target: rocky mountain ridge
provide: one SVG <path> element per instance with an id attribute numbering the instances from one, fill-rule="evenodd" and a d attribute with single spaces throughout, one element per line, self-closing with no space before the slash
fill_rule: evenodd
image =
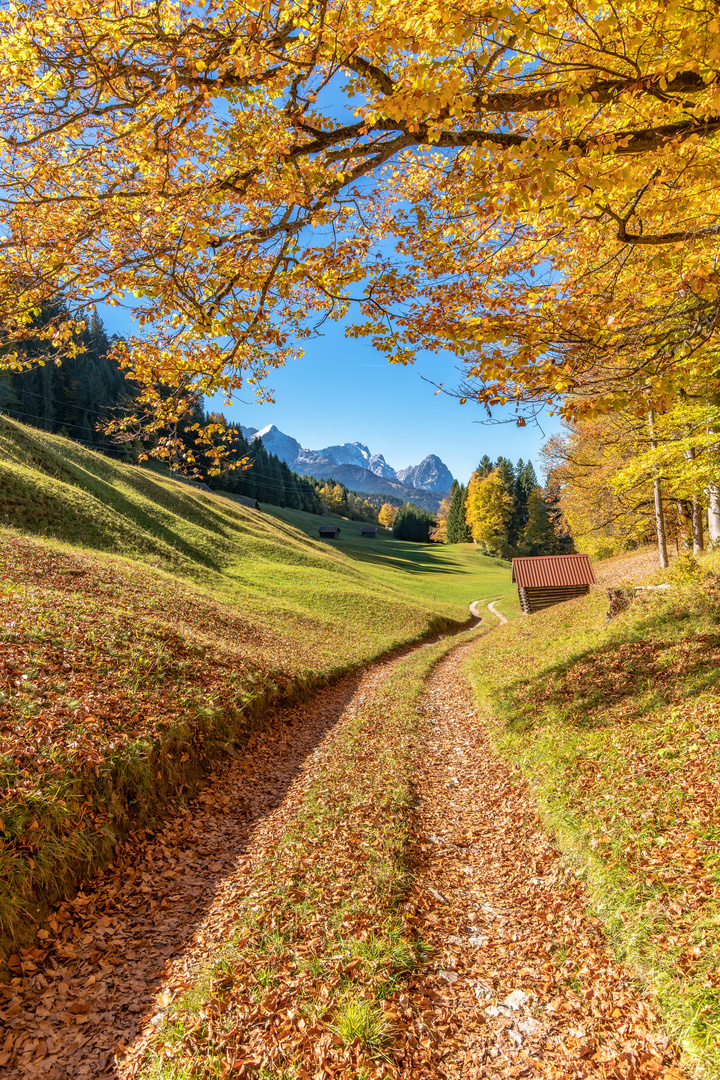
<path id="1" fill-rule="evenodd" d="M 260 439 L 268 452 L 275 454 L 297 473 L 323 479 L 331 477 L 358 492 L 387 493 L 430 509 L 437 509 L 442 497 L 451 488 L 453 477 L 438 455 L 430 454 L 419 464 L 395 471 L 387 462 L 382 454 L 373 454 L 367 446 L 359 442 L 332 445 L 318 450 L 303 448 L 298 441 L 271 424 L 262 429 L 243 427 L 242 432 L 250 441 Z M 421 497 L 421 493 L 427 493 L 429 497 Z"/>

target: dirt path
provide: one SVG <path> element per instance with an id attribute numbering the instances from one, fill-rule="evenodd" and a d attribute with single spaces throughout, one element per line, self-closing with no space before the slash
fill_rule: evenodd
<path id="1" fill-rule="evenodd" d="M 491 751 L 466 688 L 462 667 L 472 645 L 459 648 L 438 666 L 428 683 L 422 706 L 424 720 L 422 765 L 417 779 L 416 878 L 409 910 L 418 933 L 433 949 L 410 994 L 424 1002 L 423 1018 L 432 1047 L 428 1068 L 422 1075 L 467 1080 L 482 1077 L 611 1077 L 677 1079 L 676 1056 L 660 1028 L 649 1002 L 636 992 L 626 972 L 609 958 L 599 924 L 588 914 L 582 884 L 566 869 L 563 859 L 539 823 L 527 788 Z"/>
<path id="2" fill-rule="evenodd" d="M 508 622 L 507 616 L 496 610 L 495 605 L 498 601 L 494 601 L 486 605 L 488 609 L 499 621 L 500 625 L 504 624 Z"/>
<path id="3" fill-rule="evenodd" d="M 400 660 L 380 661 L 362 676 L 348 677 L 302 706 L 280 712 L 236 760 L 229 763 L 181 816 L 150 840 L 129 844 L 111 870 L 93 881 L 58 913 L 54 932 L 42 942 L 43 948 L 28 965 L 24 977 L 0 988 L 5 1000 L 0 1016 L 0 1075 L 20 1079 L 41 1077 L 46 1080 L 97 1080 L 123 1075 L 125 1053 L 162 1004 L 163 988 L 169 980 L 195 971 L 222 942 L 238 898 L 252 889 L 252 872 L 282 833 L 300 797 L 331 748 L 336 731 Z"/>
<path id="4" fill-rule="evenodd" d="M 490 751 L 464 687 L 462 666 L 471 645 L 460 647 L 436 667 L 423 699 L 423 752 L 418 779 L 415 856 L 418 872 L 407 909 L 411 921 L 432 952 L 407 987 L 409 1009 L 415 1019 L 399 1041 L 406 1044 L 393 1074 L 413 1080 L 438 1077 L 467 1080 L 482 1076 L 595 1077 L 678 1080 L 673 1054 L 647 1002 L 638 996 L 626 974 L 608 960 L 599 926 L 586 912 L 582 889 L 540 826 L 525 788 Z M 399 660 L 379 663 L 363 675 L 345 679 L 304 706 L 280 712 L 239 758 L 227 765 L 190 808 L 153 838 L 127 846 L 115 866 L 59 911 L 54 930 L 21 980 L 1 988 L 5 996 L 0 1073 L 18 1080 L 100 1080 L 133 1075 L 143 1034 L 159 1015 L 168 983 L 191 978 L 224 943 L 238 905 L 253 890 L 253 874 L 286 829 L 306 788 L 329 755 L 342 724 L 375 692 Z M 317 1080 L 341 1074 L 319 1071 Z"/>

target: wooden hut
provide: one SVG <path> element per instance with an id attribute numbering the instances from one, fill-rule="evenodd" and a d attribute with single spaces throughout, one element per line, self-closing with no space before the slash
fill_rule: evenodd
<path id="1" fill-rule="evenodd" d="M 340 535 L 340 528 L 335 526 L 320 526 L 318 530 L 320 537 L 324 539 L 337 539 Z"/>
<path id="2" fill-rule="evenodd" d="M 210 488 L 205 482 L 194 480 L 174 471 L 170 470 L 169 478 L 175 481 L 191 487 L 205 492 L 212 493 Z"/>
<path id="3" fill-rule="evenodd" d="M 589 593 L 590 585 L 596 583 L 588 556 L 581 554 L 570 555 L 539 556 L 514 558 L 512 562 L 512 582 L 517 584 L 520 601 L 523 610 L 527 615 L 549 606 Z"/>
<path id="4" fill-rule="evenodd" d="M 363 537 L 376 538 L 377 534 L 377 527 L 367 526 L 361 526 L 361 534 Z"/>
<path id="5" fill-rule="evenodd" d="M 239 503 L 244 506 L 258 510 L 260 509 L 258 501 L 250 497 L 234 494 L 233 494 L 232 498 Z"/>

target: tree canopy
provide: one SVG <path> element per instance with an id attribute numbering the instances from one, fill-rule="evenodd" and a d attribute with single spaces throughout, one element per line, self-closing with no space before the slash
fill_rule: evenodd
<path id="1" fill-rule="evenodd" d="M 142 390 L 138 402 L 164 423 L 187 410 L 194 396 L 264 384 L 268 371 L 290 359 L 326 318 L 343 318 L 358 299 L 353 333 L 366 336 L 394 362 L 407 363 L 419 348 L 450 349 L 464 363 L 469 394 L 486 403 L 543 403 L 561 394 L 566 415 L 649 403 L 662 407 L 681 384 L 719 380 L 713 345 L 718 309 L 716 250 L 720 227 L 716 166 L 720 121 L 720 22 L 716 5 L 702 0 L 609 3 L 593 0 L 503 4 L 381 0 L 370 7 L 348 0 L 136 4 L 125 0 L 17 0 L 0 12 L 0 142 L 2 247 L 0 318 L 6 336 L 5 365 L 24 363 L 23 342 L 34 311 L 58 294 L 75 320 L 94 302 L 132 299 L 141 329 L 116 351 Z M 68 319 L 58 318 L 47 334 L 58 345 L 72 340 Z"/>

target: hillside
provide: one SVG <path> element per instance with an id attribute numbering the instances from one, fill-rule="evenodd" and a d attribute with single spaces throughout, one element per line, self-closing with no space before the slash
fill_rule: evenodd
<path id="1" fill-rule="evenodd" d="M 192 791 L 213 760 L 247 737 L 274 699 L 290 698 L 398 646 L 466 621 L 465 593 L 431 600 L 426 581 L 414 594 L 399 563 L 382 570 L 316 539 L 290 520 L 243 507 L 231 499 L 193 489 L 143 469 L 109 460 L 64 439 L 0 418 L 0 562 L 2 566 L 2 762 L 3 776 L 0 919 L 4 940 L 21 933 L 31 906 L 40 907 L 107 859 L 118 839 L 134 828 L 154 821 L 180 790 Z M 500 581 L 481 564 L 468 593 L 499 592 Z"/>

